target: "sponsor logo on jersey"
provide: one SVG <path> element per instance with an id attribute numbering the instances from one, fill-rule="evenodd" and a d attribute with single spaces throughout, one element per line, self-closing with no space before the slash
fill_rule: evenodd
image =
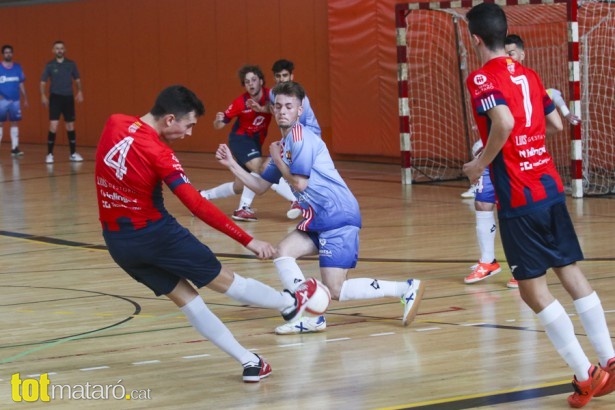
<path id="1" fill-rule="evenodd" d="M 520 167 L 521 171 L 526 171 L 534 169 L 535 167 L 539 167 L 549 163 L 551 160 L 550 156 L 546 158 L 543 158 L 538 160 L 534 162 L 527 162 L 529 161 L 520 162 Z"/>
<path id="2" fill-rule="evenodd" d="M 525 135 L 519 135 L 514 137 L 516 146 L 526 145 L 527 143 L 527 136 Z"/>
<path id="3" fill-rule="evenodd" d="M 513 59 L 507 58 L 506 60 L 507 68 L 510 74 L 513 75 L 515 74 L 515 63 Z"/>
<path id="4" fill-rule="evenodd" d="M 475 85 L 480 86 L 486 83 L 487 79 L 485 75 L 481 74 L 476 74 L 474 77 L 473 81 Z"/>
<path id="5" fill-rule="evenodd" d="M 128 127 L 128 130 L 129 132 L 134 134 L 142 125 L 143 124 L 139 121 L 136 121 Z"/>
<path id="6" fill-rule="evenodd" d="M 129 203 L 134 202 L 134 203 L 138 202 L 136 200 L 127 198 L 115 192 L 107 192 L 101 189 L 100 192 L 102 197 L 103 197 L 116 201 L 124 203 Z"/>
<path id="7" fill-rule="evenodd" d="M 523 158 L 530 158 L 534 156 L 540 156 L 544 155 L 547 151 L 545 146 L 541 146 L 543 147 L 535 148 L 533 147 L 528 149 L 522 150 L 519 151 L 519 155 Z"/>
<path id="8" fill-rule="evenodd" d="M 16 76 L 6 76 L 2 75 L 4 76 L 0 76 L 0 84 L 2 84 L 8 82 L 19 82 L 20 80 L 20 78 Z"/>

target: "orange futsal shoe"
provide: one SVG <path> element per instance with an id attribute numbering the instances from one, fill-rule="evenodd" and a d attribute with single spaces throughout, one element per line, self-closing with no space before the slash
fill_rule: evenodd
<path id="1" fill-rule="evenodd" d="M 506 285 L 508 288 L 517 289 L 519 288 L 519 285 L 517 280 L 513 277 L 508 281 Z"/>
<path id="2" fill-rule="evenodd" d="M 572 384 L 575 392 L 567 398 L 569 405 L 574 408 L 583 408 L 597 393 L 601 391 L 608 382 L 609 374 L 597 366 L 592 365 L 588 371 L 589 379 L 581 382 L 577 380 L 575 375 Z"/>
<path id="3" fill-rule="evenodd" d="M 602 389 L 595 394 L 595 398 L 609 394 L 615 390 L 615 357 L 608 361 L 606 366 L 600 368 L 609 374 L 609 378 L 607 382 Z"/>
<path id="4" fill-rule="evenodd" d="M 498 262 L 495 260 L 491 263 L 484 263 L 479 261 L 475 268 L 471 274 L 464 278 L 464 283 L 469 284 L 477 282 L 487 278 L 501 272 L 501 268 Z"/>

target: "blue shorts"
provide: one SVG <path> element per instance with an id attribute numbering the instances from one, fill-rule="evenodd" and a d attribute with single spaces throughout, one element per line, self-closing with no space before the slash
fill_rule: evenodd
<path id="1" fill-rule="evenodd" d="M 252 137 L 248 135 L 244 135 L 231 133 L 229 136 L 228 145 L 233 155 L 240 166 L 248 172 L 252 172 L 244 165 L 248 162 L 253 159 L 262 157 L 262 148 L 260 142 L 260 137 Z"/>
<path id="2" fill-rule="evenodd" d="M 349 225 L 337 229 L 320 232 L 306 232 L 319 250 L 319 267 L 328 267 L 348 269 L 355 268 L 358 260 L 359 242 L 359 234 L 360 228 Z"/>
<path id="3" fill-rule="evenodd" d="M 495 204 L 496 202 L 495 191 L 491 179 L 489 175 L 489 168 L 486 168 L 482 176 L 480 177 L 476 187 L 475 196 L 475 201 L 488 203 Z"/>
<path id="4" fill-rule="evenodd" d="M 8 115 L 8 120 L 15 122 L 22 120 L 22 115 L 20 107 L 20 101 L 18 100 L 10 101 L 3 98 L 0 102 L 0 123 L 6 121 Z"/>
<path id="5" fill-rule="evenodd" d="M 547 269 L 554 267 L 563 267 L 584 259 L 572 222 L 564 201 L 548 207 L 537 209 L 530 214 L 514 218 L 499 219 L 501 238 L 505 254 L 512 273 L 515 279 L 519 280 L 535 278 L 544 275 Z"/>
<path id="6" fill-rule="evenodd" d="M 148 287 L 158 296 L 170 293 L 176 287 L 181 277 L 190 281 L 197 287 L 201 288 L 217 277 L 221 270 L 221 264 L 211 250 L 197 239 L 192 233 L 182 226 L 173 218 L 167 218 L 149 227 L 131 234 L 127 234 L 104 231 L 103 235 L 109 251 L 115 262 L 134 279 Z"/>

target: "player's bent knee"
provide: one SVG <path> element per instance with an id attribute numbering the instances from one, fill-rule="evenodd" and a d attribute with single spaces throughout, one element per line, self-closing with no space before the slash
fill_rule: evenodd
<path id="1" fill-rule="evenodd" d="M 323 280 L 323 283 L 329 290 L 332 301 L 333 300 L 339 301 L 340 299 L 341 292 L 342 288 L 342 286 L 336 283 L 327 283 L 327 282 Z"/>
<path id="2" fill-rule="evenodd" d="M 235 273 L 231 270 L 223 265 L 221 269 L 219 274 L 210 283 L 206 285 L 208 288 L 213 290 L 219 293 L 226 293 L 235 279 Z"/>

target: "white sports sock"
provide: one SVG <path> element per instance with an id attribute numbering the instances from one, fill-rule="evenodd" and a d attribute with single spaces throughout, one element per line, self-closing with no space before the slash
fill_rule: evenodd
<path id="1" fill-rule="evenodd" d="M 11 126 L 10 129 L 10 133 L 12 149 L 14 149 L 18 147 L 19 143 L 19 128 L 16 126 Z"/>
<path id="2" fill-rule="evenodd" d="M 201 192 L 201 195 L 205 198 L 209 200 L 224 198 L 236 195 L 233 189 L 233 182 L 227 182 L 211 189 L 207 190 Z"/>
<path id="3" fill-rule="evenodd" d="M 258 362 L 258 357 L 243 347 L 235 338 L 230 331 L 217 316 L 210 311 L 200 296 L 198 296 L 184 306 L 180 308 L 187 317 L 192 326 L 203 336 L 209 340 L 222 350 L 239 362 L 243 364 L 250 362 Z"/>
<path id="4" fill-rule="evenodd" d="M 3 135 L 3 125 L 4 124 L 0 123 L 0 142 L 1 142 Z"/>
<path id="5" fill-rule="evenodd" d="M 401 297 L 408 288 L 408 282 L 397 282 L 393 281 L 364 278 L 355 278 L 353 279 L 349 279 L 343 282 L 340 292 L 340 301 L 351 300 L 358 300 L 379 298 L 386 297 Z"/>
<path id="6" fill-rule="evenodd" d="M 296 197 L 293 194 L 290 186 L 286 180 L 282 177 L 278 180 L 278 184 L 273 184 L 271 187 L 272 190 L 287 200 L 292 202 L 296 201 Z"/>
<path id="7" fill-rule="evenodd" d="M 273 262 L 278 272 L 278 274 L 284 288 L 289 290 L 294 291 L 301 282 L 305 281 L 305 277 L 297 263 L 295 258 L 289 257 L 280 257 L 273 260 Z"/>
<path id="8" fill-rule="evenodd" d="M 492 263 L 495 258 L 494 245 L 496 234 L 496 225 L 493 211 L 476 211 L 476 230 L 479 247 L 481 255 L 480 258 L 480 262 L 487 263 Z"/>
<path id="9" fill-rule="evenodd" d="M 599 298 L 595 291 L 592 294 L 574 301 L 574 305 L 589 339 L 597 354 L 601 365 L 606 365 L 609 359 L 615 357 L 615 353 L 606 321 L 604 311 Z"/>
<path id="10" fill-rule="evenodd" d="M 230 297 L 238 301 L 254 306 L 276 309 L 282 311 L 290 307 L 294 306 L 295 300 L 289 293 L 278 291 L 271 287 L 253 279 L 249 278 L 245 278 L 234 272 L 234 280 L 225 294 Z"/>
<path id="11" fill-rule="evenodd" d="M 588 371 L 591 366 L 591 364 L 584 352 L 576 336 L 572 322 L 565 310 L 557 299 L 536 315 L 545 329 L 546 333 L 556 350 L 574 372 L 577 380 L 584 381 L 589 378 Z"/>
<path id="12" fill-rule="evenodd" d="M 239 207 L 238 209 L 242 209 L 244 207 L 251 207 L 251 205 L 255 197 L 255 192 L 251 190 L 246 186 L 244 186 L 241 197 Z M 252 171 L 251 175 L 260 177 L 259 175 L 253 172 Z"/>

